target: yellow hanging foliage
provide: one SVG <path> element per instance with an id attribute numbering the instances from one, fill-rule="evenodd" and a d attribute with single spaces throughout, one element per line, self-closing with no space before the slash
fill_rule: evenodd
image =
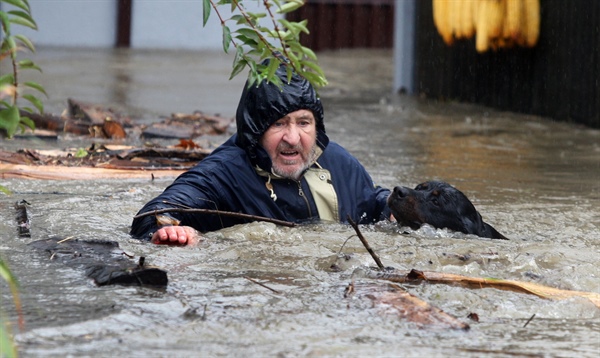
<path id="1" fill-rule="evenodd" d="M 433 17 L 435 26 L 447 45 L 452 45 L 455 40 L 475 38 L 476 50 L 481 53 L 485 52 L 491 49 L 508 48 L 515 46 L 534 47 L 537 43 L 540 31 L 540 0 L 433 0 Z"/>

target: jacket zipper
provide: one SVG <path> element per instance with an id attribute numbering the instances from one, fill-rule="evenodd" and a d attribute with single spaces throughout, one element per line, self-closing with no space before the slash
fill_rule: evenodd
<path id="1" fill-rule="evenodd" d="M 299 192 L 299 196 L 303 198 L 305 202 L 308 212 L 308 217 L 311 218 L 312 216 L 310 205 L 308 199 L 307 199 L 301 186 L 301 181 L 297 181 L 298 185 Z"/>

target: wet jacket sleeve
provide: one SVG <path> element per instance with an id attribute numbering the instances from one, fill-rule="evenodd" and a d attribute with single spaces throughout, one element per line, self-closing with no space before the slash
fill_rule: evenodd
<path id="1" fill-rule="evenodd" d="M 201 171 L 197 170 L 190 170 L 180 176 L 157 197 L 148 202 L 137 214 L 145 213 L 151 211 L 174 207 L 206 209 L 214 209 L 219 206 L 220 198 L 214 194 L 220 190 L 210 178 L 203 175 Z M 130 233 L 134 238 L 148 240 L 159 227 L 154 214 L 133 220 Z M 189 214 L 170 212 L 159 215 L 165 215 L 180 221 L 181 225 L 192 226 L 198 230 L 202 230 L 203 226 L 198 219 Z"/>

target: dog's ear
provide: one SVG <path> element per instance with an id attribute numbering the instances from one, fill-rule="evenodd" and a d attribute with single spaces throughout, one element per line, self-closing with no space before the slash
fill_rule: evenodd
<path id="1" fill-rule="evenodd" d="M 490 234 L 490 238 L 494 239 L 509 240 L 509 239 L 499 232 L 494 228 L 490 225 L 484 222 L 483 224 L 485 228 L 486 232 Z"/>

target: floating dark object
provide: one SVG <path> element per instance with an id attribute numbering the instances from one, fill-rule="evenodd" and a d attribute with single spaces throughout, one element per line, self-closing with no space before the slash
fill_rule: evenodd
<path id="1" fill-rule="evenodd" d="M 115 284 L 126 285 L 165 287 L 168 282 L 167 272 L 159 268 L 145 265 L 145 259 L 140 258 L 137 262 L 120 250 L 118 243 L 114 241 L 98 240 L 87 240 L 50 238 L 29 243 L 33 247 L 48 253 L 51 260 L 59 261 L 70 267 L 85 270 L 86 276 L 92 279 L 99 286 Z"/>
<path id="2" fill-rule="evenodd" d="M 19 237 L 31 237 L 30 228 L 30 220 L 28 210 L 29 203 L 25 200 L 21 200 L 15 203 L 16 214 L 17 228 Z"/>

